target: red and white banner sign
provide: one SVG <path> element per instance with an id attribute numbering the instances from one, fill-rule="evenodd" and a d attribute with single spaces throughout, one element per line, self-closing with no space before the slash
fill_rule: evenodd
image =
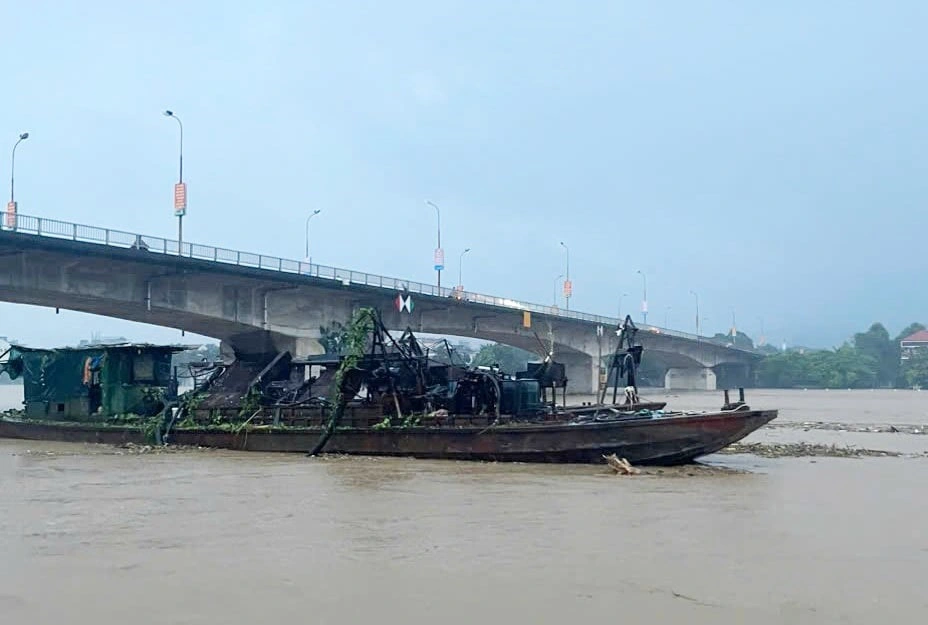
<path id="1" fill-rule="evenodd" d="M 5 223 L 6 227 L 11 228 L 11 229 L 16 227 L 16 223 L 17 203 L 12 201 L 7 204 L 6 216 Z"/>
<path id="2" fill-rule="evenodd" d="M 564 297 L 567 298 L 571 297 L 572 293 L 572 283 L 569 279 L 564 281 L 563 289 Z"/>
<path id="3" fill-rule="evenodd" d="M 175 216 L 181 216 L 185 215 L 187 206 L 187 196 L 186 183 L 176 183 L 174 189 L 174 204 Z"/>

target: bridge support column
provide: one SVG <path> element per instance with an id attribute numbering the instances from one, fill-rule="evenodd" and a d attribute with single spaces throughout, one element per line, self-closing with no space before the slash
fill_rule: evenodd
<path id="1" fill-rule="evenodd" d="M 224 361 L 230 361 L 236 358 L 253 359 L 268 359 L 272 358 L 281 351 L 287 351 L 295 358 L 303 358 L 308 356 L 321 354 L 325 352 L 318 338 L 311 336 L 290 336 L 262 330 L 256 330 L 251 332 L 241 333 L 222 340 L 220 348 L 220 352 Z"/>
<path id="2" fill-rule="evenodd" d="M 716 390 L 716 376 L 714 371 L 710 368 L 669 368 L 665 375 L 665 388 L 669 390 Z"/>
<path id="3" fill-rule="evenodd" d="M 295 345 L 295 352 L 294 356 L 298 358 L 303 358 L 308 356 L 319 355 L 325 353 L 325 349 L 317 338 L 305 337 L 297 337 L 294 339 Z"/>
<path id="4" fill-rule="evenodd" d="M 748 387 L 753 386 L 753 379 L 754 377 L 752 367 L 748 364 L 732 363 L 720 364 L 714 368 L 716 372 L 718 386 L 731 389 L 741 387 Z"/>
<path id="5" fill-rule="evenodd" d="M 598 377 L 599 371 L 597 365 L 596 358 L 585 354 L 575 354 L 560 354 L 556 356 L 556 360 L 562 362 L 565 366 L 565 373 L 568 379 L 567 386 L 568 393 L 575 394 L 596 394 L 598 387 Z"/>

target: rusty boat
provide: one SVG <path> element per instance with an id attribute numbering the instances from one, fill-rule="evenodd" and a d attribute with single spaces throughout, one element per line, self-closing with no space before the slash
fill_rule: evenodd
<path id="1" fill-rule="evenodd" d="M 727 390 L 722 407 L 716 411 L 667 410 L 664 403 L 640 400 L 634 375 L 642 355 L 641 345 L 633 345 L 637 329 L 628 316 L 618 329 L 620 340 L 609 367 L 616 380 L 611 404 L 604 391 L 596 404 L 577 406 L 557 405 L 556 389 L 566 387 L 564 368 L 549 355 L 513 377 L 493 367 L 471 367 L 454 361 L 454 354 L 447 344 L 443 359 L 434 349 L 424 347 L 410 329 L 394 340 L 375 311 L 362 308 L 350 323 L 346 353 L 293 360 L 285 351 L 267 362 L 214 363 L 194 373 L 196 387 L 163 410 L 136 423 L 103 419 L 62 422 L 7 417 L 0 420 L 0 437 L 121 444 L 151 442 L 250 451 L 343 454 L 494 461 L 603 463 L 603 456 L 613 454 L 634 464 L 672 465 L 688 463 L 735 443 L 777 417 L 777 410 L 755 410 L 745 404 L 743 388 L 737 401 L 729 402 Z M 618 394 L 619 377 L 626 381 L 621 403 Z"/>

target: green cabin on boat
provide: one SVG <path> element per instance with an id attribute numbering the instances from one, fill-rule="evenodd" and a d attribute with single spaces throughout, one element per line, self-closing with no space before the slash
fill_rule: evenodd
<path id="1" fill-rule="evenodd" d="M 25 417 L 44 420 L 92 421 L 122 415 L 153 416 L 163 410 L 166 402 L 177 397 L 177 383 L 172 371 L 172 354 L 182 351 L 187 347 L 127 343 L 44 349 L 11 345 L 6 354 L 0 354 L 0 374 L 5 373 L 13 380 L 23 378 Z"/>

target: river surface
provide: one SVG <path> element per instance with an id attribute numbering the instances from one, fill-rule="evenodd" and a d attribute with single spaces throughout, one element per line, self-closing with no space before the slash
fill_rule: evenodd
<path id="1" fill-rule="evenodd" d="M 0 624 L 139 624 L 372 623 L 443 624 L 640 623 L 925 623 L 928 619 L 928 525 L 925 493 L 928 480 L 928 393 L 905 391 L 747 391 L 753 407 L 781 407 L 781 418 L 749 439 L 773 445 L 782 439 L 899 452 L 896 457 L 765 457 L 749 454 L 717 454 L 700 465 L 619 478 L 599 466 L 566 466 L 347 458 L 325 458 L 200 450 L 149 453 L 103 446 L 0 440 Z M 721 393 L 679 393 L 669 397 L 675 407 L 718 408 Z M 13 387 L 0 386 L 0 398 L 9 401 Z"/>

